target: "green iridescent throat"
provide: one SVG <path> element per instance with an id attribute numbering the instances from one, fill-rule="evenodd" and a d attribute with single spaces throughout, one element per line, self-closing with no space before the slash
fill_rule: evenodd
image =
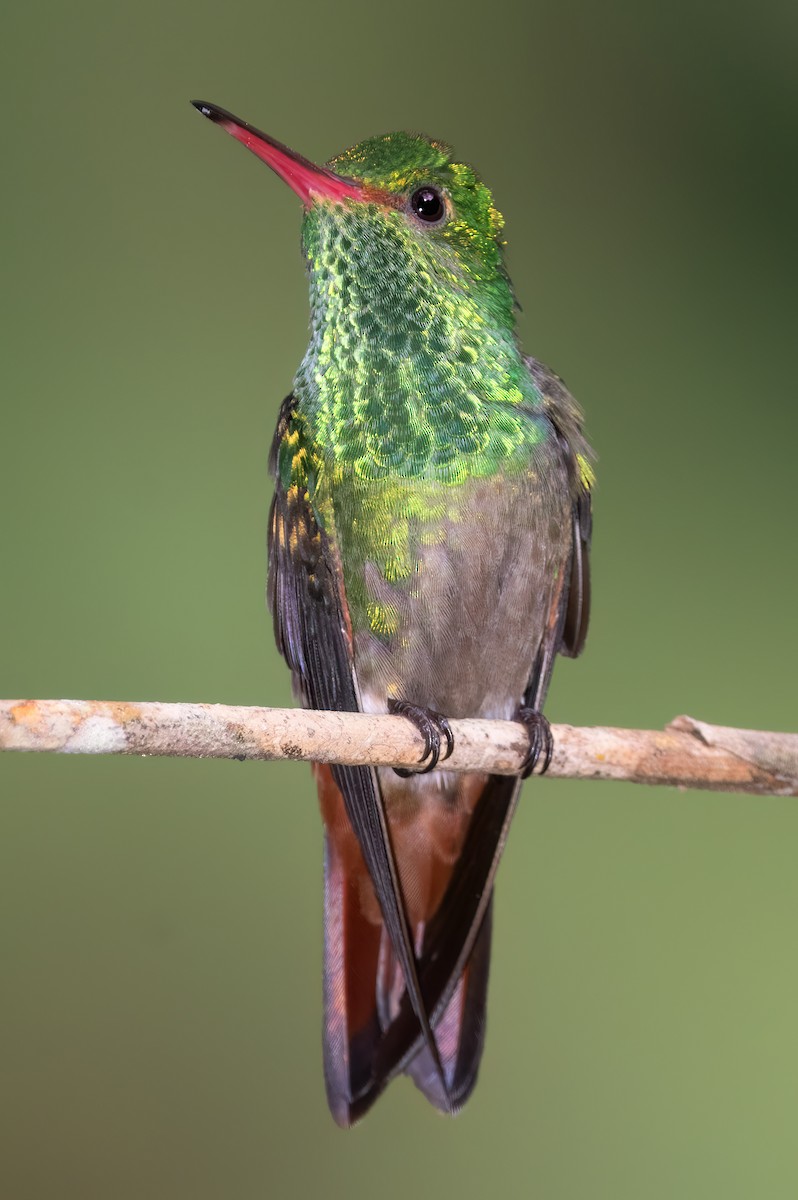
<path id="1" fill-rule="evenodd" d="M 328 467 L 343 463 L 358 478 L 377 480 L 393 474 L 451 483 L 525 465 L 542 432 L 532 413 L 541 403 L 515 342 L 512 292 L 503 271 L 479 272 L 480 260 L 455 251 L 445 239 L 412 227 L 407 213 L 372 203 L 350 203 L 346 205 L 316 204 L 306 218 L 302 237 L 310 268 L 311 340 L 295 381 L 295 395 L 312 443 Z"/>

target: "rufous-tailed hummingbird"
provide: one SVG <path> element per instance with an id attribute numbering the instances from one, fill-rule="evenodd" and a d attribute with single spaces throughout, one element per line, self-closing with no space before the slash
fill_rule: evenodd
<path id="1" fill-rule="evenodd" d="M 320 168 L 214 104 L 194 105 L 272 168 L 304 201 L 302 239 L 310 277 L 310 342 L 278 421 L 270 460 L 276 486 L 270 522 L 269 597 L 278 642 L 303 705 L 320 709 L 405 714 L 424 734 L 426 753 L 418 771 L 315 765 L 325 829 L 324 908 L 324 1063 L 328 1101 L 335 1120 L 346 1127 L 363 1115 L 394 1076 L 406 1071 L 436 1108 L 457 1111 L 474 1087 L 483 1045 L 494 876 L 518 797 L 520 778 L 430 770 L 450 754 L 453 740 L 446 718 L 479 717 L 522 720 L 530 733 L 525 775 L 551 755 L 551 733 L 541 712 L 556 653 L 579 654 L 588 623 L 591 460 L 579 409 L 557 376 L 521 351 L 515 335 L 515 298 L 503 263 L 502 220 L 485 185 L 440 142 L 401 132 L 365 140 Z"/>

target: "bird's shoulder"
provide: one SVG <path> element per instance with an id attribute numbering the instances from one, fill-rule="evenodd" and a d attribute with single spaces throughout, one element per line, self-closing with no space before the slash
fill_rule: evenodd
<path id="1" fill-rule="evenodd" d="M 584 416 L 581 408 L 560 376 L 544 363 L 531 356 L 524 356 L 524 362 L 540 395 L 543 412 L 558 436 L 568 466 L 572 493 L 575 500 L 584 497 L 587 501 L 595 480 L 594 468 L 595 454 L 584 433 Z"/>

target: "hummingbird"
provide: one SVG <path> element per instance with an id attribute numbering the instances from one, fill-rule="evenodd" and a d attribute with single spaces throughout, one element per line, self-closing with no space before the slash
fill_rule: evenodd
<path id="1" fill-rule="evenodd" d="M 324 1071 L 329 1108 L 344 1128 L 360 1120 L 394 1077 L 406 1072 L 436 1109 L 457 1113 L 474 1088 L 483 1047 L 495 875 L 524 777 L 550 763 L 553 736 L 542 710 L 556 654 L 579 655 L 588 625 L 592 460 L 580 410 L 559 377 L 520 348 L 515 329 L 516 300 L 504 263 L 503 220 L 485 183 L 442 142 L 406 131 L 368 138 L 320 167 L 213 103 L 194 101 L 195 107 L 274 170 L 303 201 L 302 244 L 310 282 L 310 340 L 287 399 L 282 404 L 269 460 L 275 486 L 270 518 L 268 595 L 278 647 L 291 669 L 295 693 L 306 708 L 404 715 L 423 735 L 424 755 L 416 770 L 313 764 L 324 825 Z M 448 719 L 469 717 L 519 720 L 528 731 L 529 749 L 519 777 L 446 771 L 454 740 Z"/>

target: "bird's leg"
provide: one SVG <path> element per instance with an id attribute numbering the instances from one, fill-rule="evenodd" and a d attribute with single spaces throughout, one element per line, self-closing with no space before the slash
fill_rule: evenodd
<path id="1" fill-rule="evenodd" d="M 406 701 L 388 698 L 388 710 L 390 714 L 405 716 L 424 736 L 425 747 L 418 770 L 411 770 L 400 768 L 393 768 L 398 776 L 405 778 L 417 774 L 423 774 L 433 770 L 441 757 L 441 738 L 445 739 L 446 747 L 442 757 L 444 761 L 451 755 L 454 747 L 454 738 L 448 720 L 438 712 Z"/>
<path id="2" fill-rule="evenodd" d="M 553 740 L 549 722 L 540 711 L 532 708 L 521 706 L 516 714 L 515 720 L 525 726 L 529 739 L 529 748 L 522 764 L 520 772 L 520 777 L 525 780 L 534 770 L 542 754 L 544 759 L 540 774 L 545 774 L 550 764 L 553 752 Z"/>

